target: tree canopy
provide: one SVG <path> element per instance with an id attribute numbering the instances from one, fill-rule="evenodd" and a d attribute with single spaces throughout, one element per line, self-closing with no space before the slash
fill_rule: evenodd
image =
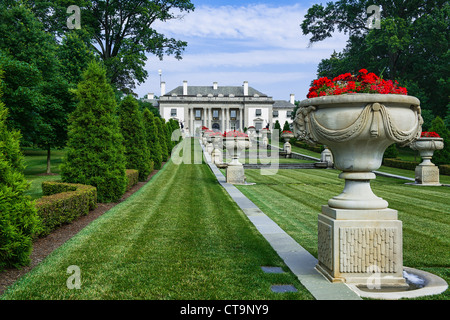
<path id="1" fill-rule="evenodd" d="M 132 1 L 126 0 L 83 0 L 76 3 L 81 9 L 81 27 L 89 36 L 89 44 L 91 48 L 105 64 L 108 76 L 115 87 L 127 94 L 139 84 L 143 83 L 148 76 L 145 66 L 147 58 L 146 54 L 153 54 L 162 59 L 164 55 L 174 55 L 177 59 L 181 59 L 182 53 L 187 45 L 185 41 L 169 38 L 157 31 L 153 26 L 157 22 L 164 22 L 175 19 L 180 18 L 182 13 L 192 12 L 195 8 L 190 0 L 136 0 Z M 68 17 L 67 8 L 75 3 L 70 0 L 30 0 L 29 2 L 35 13 L 45 26 L 46 30 L 60 37 L 68 31 L 67 22 Z"/>
<path id="2" fill-rule="evenodd" d="M 310 36 L 310 45 L 332 36 L 335 31 L 344 32 L 350 36 L 343 52 L 338 53 L 334 52 L 329 59 L 322 60 L 318 68 L 318 75 L 333 78 L 340 74 L 348 72 L 357 72 L 360 68 L 364 68 L 385 78 L 399 81 L 400 85 L 408 87 L 408 94 L 416 96 L 421 100 L 422 107 L 436 116 L 447 117 L 450 125 L 450 106 L 449 102 L 450 92 L 450 53 L 449 49 L 450 35 L 449 25 L 450 5 L 448 0 L 431 0 L 427 1 L 415 0 L 380 0 L 375 3 L 381 7 L 380 13 L 381 19 L 379 29 L 370 29 L 366 24 L 368 17 L 367 8 L 374 3 L 369 0 L 340 0 L 326 5 L 316 4 L 309 9 L 301 26 L 303 33 Z"/>

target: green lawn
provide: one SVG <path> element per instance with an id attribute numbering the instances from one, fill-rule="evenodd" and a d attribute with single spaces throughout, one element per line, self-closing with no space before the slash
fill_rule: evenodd
<path id="1" fill-rule="evenodd" d="M 257 299 L 314 299 L 287 268 L 279 257 L 220 185 L 206 164 L 195 165 L 187 164 L 176 165 L 170 161 L 152 180 L 131 197 L 103 215 L 58 249 L 33 270 L 23 277 L 5 292 L 1 299 L 123 299 L 234 299 L 238 300 Z M 65 284 L 69 276 L 66 271 L 70 265 L 79 266 L 81 274 L 81 290 L 69 290 Z M 273 293 L 269 288 L 275 284 L 293 284 L 300 290 L 296 293 Z M 281 274 L 264 274 L 260 266 L 281 266 L 288 272 Z"/>
<path id="2" fill-rule="evenodd" d="M 434 273 L 443 278 L 450 284 L 450 217 L 450 187 L 421 187 L 405 185 L 405 181 L 391 178 L 377 177 L 371 184 L 375 193 L 389 202 L 389 207 L 399 211 L 399 220 L 403 221 L 404 265 Z M 338 178 L 339 170 L 279 170 L 277 175 L 269 176 L 261 176 L 259 170 L 246 170 L 247 181 L 257 183 L 253 186 L 236 186 L 265 213 L 277 223 L 300 244 L 312 254 L 317 257 L 317 215 L 330 198 L 341 193 L 344 186 L 344 181 Z M 444 293 L 432 299 L 450 299 L 450 289 Z"/>
<path id="3" fill-rule="evenodd" d="M 36 199 L 42 197 L 42 190 L 41 186 L 43 181 L 54 180 L 60 180 L 59 171 L 60 173 L 59 167 L 62 163 L 62 159 L 65 153 L 63 150 L 52 150 L 51 155 L 51 172 L 57 175 L 45 175 L 47 166 L 47 151 L 28 148 L 26 148 L 22 151 L 25 157 L 25 162 L 26 168 L 24 172 L 26 178 L 30 183 L 30 187 L 26 194 L 30 196 L 32 199 Z"/>

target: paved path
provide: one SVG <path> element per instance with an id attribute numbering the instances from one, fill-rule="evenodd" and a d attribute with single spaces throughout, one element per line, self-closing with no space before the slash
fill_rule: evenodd
<path id="1" fill-rule="evenodd" d="M 218 181 L 247 216 L 266 240 L 267 240 L 289 268 L 312 295 L 318 300 L 361 300 L 361 298 L 344 283 L 331 283 L 315 269 L 318 260 L 308 252 L 266 215 L 249 199 L 233 185 L 226 182 L 226 179 L 219 169 L 212 163 L 210 155 L 206 152 L 203 152 L 207 163 L 218 180 Z"/>

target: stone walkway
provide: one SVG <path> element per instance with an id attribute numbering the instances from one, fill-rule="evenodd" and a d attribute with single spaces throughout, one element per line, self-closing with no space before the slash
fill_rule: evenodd
<path id="1" fill-rule="evenodd" d="M 218 181 L 247 216 L 261 234 L 267 240 L 289 268 L 312 295 L 318 300 L 362 300 L 360 296 L 343 283 L 331 283 L 315 269 L 318 260 L 308 252 L 266 215 L 249 199 L 233 185 L 226 182 L 226 178 L 217 167 L 216 165 L 212 164 L 210 155 L 206 152 L 204 152 L 205 159 Z"/>

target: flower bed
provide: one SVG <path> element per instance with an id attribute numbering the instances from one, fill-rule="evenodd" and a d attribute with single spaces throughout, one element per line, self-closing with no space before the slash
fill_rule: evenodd
<path id="1" fill-rule="evenodd" d="M 368 73 L 367 69 L 361 69 L 356 76 L 349 73 L 342 74 L 336 77 L 332 80 L 326 77 L 323 77 L 317 80 L 314 80 L 313 85 L 309 90 L 307 98 L 313 98 L 321 96 L 336 95 L 351 93 L 369 93 L 392 94 L 398 94 L 407 95 L 407 89 L 403 87 L 399 87 L 397 81 L 385 80 L 372 73 Z"/>

